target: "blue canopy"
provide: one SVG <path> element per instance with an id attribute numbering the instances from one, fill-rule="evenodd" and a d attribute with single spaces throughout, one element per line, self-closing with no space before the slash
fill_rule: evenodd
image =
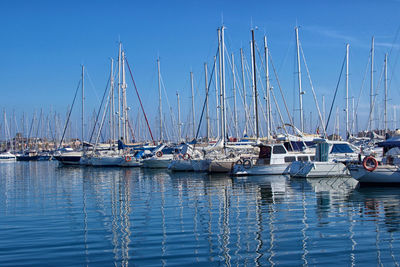
<path id="1" fill-rule="evenodd" d="M 377 145 L 380 147 L 385 147 L 389 148 L 396 147 L 400 147 L 400 137 L 398 136 L 394 136 L 396 137 L 392 137 L 386 140 L 387 141 L 379 142 Z"/>

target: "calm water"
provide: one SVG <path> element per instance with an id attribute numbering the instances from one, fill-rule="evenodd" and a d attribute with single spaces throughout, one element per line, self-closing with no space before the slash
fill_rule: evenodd
<path id="1" fill-rule="evenodd" d="M 357 188 L 354 179 L 329 179 L 295 180 L 282 176 L 237 178 L 190 173 L 176 173 L 139 169 L 60 167 L 54 162 L 40 162 L 0 164 L 0 266 L 169 266 L 177 265 L 220 266 L 230 265 L 239 266 L 329 266 L 400 266 L 400 188 Z"/>

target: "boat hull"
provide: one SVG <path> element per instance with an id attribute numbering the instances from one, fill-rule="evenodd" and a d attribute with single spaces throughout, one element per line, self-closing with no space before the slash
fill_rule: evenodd
<path id="1" fill-rule="evenodd" d="M 30 156 L 20 155 L 22 156 L 17 156 L 17 161 L 36 161 L 40 158 L 39 157 L 38 155 L 34 156 Z"/>
<path id="2" fill-rule="evenodd" d="M 146 168 L 168 168 L 169 164 L 171 163 L 172 159 L 158 159 L 151 158 L 147 159 L 144 159 L 143 162 L 143 167 Z"/>
<path id="3" fill-rule="evenodd" d="M 373 171 L 368 171 L 364 169 L 362 165 L 350 165 L 348 168 L 352 177 L 357 180 L 361 183 L 378 184 L 400 184 L 400 169 L 398 166 L 388 165 L 380 165 Z"/>
<path id="4" fill-rule="evenodd" d="M 210 164 L 209 162 L 208 171 L 210 173 L 227 173 L 231 172 L 235 163 L 238 159 L 231 159 L 233 160 L 227 159 L 223 159 L 225 160 L 211 160 Z"/>
<path id="5" fill-rule="evenodd" d="M 192 165 L 191 160 L 174 160 L 169 164 L 168 169 L 170 169 L 172 171 L 192 171 L 194 170 Z"/>
<path id="6" fill-rule="evenodd" d="M 290 168 L 290 163 L 286 163 L 288 164 L 282 164 L 260 165 L 254 165 L 248 168 L 246 168 L 242 165 L 235 165 L 233 169 L 232 174 L 238 176 L 260 175 L 280 175 L 289 174 Z"/>
<path id="7" fill-rule="evenodd" d="M 89 160 L 89 164 L 92 166 L 102 167 L 111 166 L 118 166 L 125 160 L 121 157 L 118 156 L 114 157 L 91 157 Z"/>
<path id="8" fill-rule="evenodd" d="M 62 164 L 65 165 L 81 165 L 80 160 L 81 160 L 81 156 L 54 156 L 54 158 Z"/>
<path id="9" fill-rule="evenodd" d="M 128 161 L 124 160 L 117 166 L 126 167 L 141 167 L 143 164 L 142 160 L 136 159 L 133 157 L 132 156 L 132 160 Z"/>
<path id="10" fill-rule="evenodd" d="M 296 161 L 291 164 L 290 170 L 290 176 L 296 178 L 308 178 L 331 177 L 349 177 L 350 173 L 347 168 L 343 163 L 337 162 L 314 162 L 310 161 L 304 162 Z"/>
<path id="11" fill-rule="evenodd" d="M 204 172 L 208 171 L 210 163 L 210 161 L 206 159 L 203 159 L 199 160 L 191 160 L 192 167 L 193 171 L 198 172 Z"/>

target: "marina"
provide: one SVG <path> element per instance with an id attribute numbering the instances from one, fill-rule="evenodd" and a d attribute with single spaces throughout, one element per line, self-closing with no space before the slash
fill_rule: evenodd
<path id="1" fill-rule="evenodd" d="M 58 167 L 56 162 L 43 162 L 4 163 L 0 164 L 0 206 L 2 234 L 0 238 L 0 266 L 18 265 L 33 266 L 42 264 L 62 266 L 85 265 L 103 266 L 108 265 L 126 266 L 130 265 L 149 266 L 194 264 L 211 266 L 230 265 L 250 266 L 349 265 L 398 265 L 400 249 L 399 221 L 400 193 L 398 189 L 387 187 L 359 187 L 353 178 L 326 178 L 292 179 L 287 176 L 232 177 L 227 175 L 210 175 L 198 173 L 167 172 L 155 169 L 128 168 Z"/>
<path id="2" fill-rule="evenodd" d="M 397 19 L 400 8 L 400 1 L 296 1 L 292 3 L 250 0 L 246 3 L 219 1 L 183 2 L 179 1 L 123 2 L 117 3 L 80 1 L 49 3 L 18 0 L 18 4 L 3 1 L 0 33 L 6 41 L 0 43 L 0 109 L 0 266 L 359 266 L 400 266 L 400 166 L 399 89 L 400 26 Z"/>

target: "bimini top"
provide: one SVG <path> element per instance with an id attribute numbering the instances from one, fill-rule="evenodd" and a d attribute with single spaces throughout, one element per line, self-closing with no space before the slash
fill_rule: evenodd
<path id="1" fill-rule="evenodd" d="M 381 147 L 389 148 L 396 147 L 400 147 L 400 136 L 398 135 L 397 135 L 390 138 L 385 141 L 377 143 L 378 146 Z"/>

